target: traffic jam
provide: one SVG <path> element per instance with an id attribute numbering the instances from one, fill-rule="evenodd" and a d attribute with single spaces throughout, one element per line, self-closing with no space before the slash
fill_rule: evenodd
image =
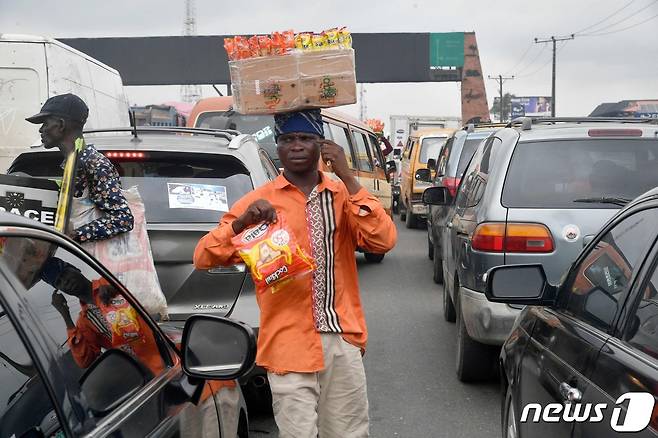
<path id="1" fill-rule="evenodd" d="M 184 20 L 184 31 L 134 31 L 129 20 L 114 29 L 108 24 L 95 33 L 66 32 L 57 26 L 29 22 L 28 3 L 9 7 L 0 45 L 0 437 L 144 436 L 325 438 L 360 437 L 658 437 L 658 106 L 656 82 L 636 89 L 621 81 L 635 96 L 599 88 L 593 95 L 561 77 L 555 67 L 588 69 L 561 50 L 575 39 L 601 43 L 605 35 L 646 32 L 658 12 L 656 2 L 608 3 L 564 23 L 582 30 L 532 40 L 519 59 L 516 46 L 508 58 L 518 65 L 504 73 L 489 54 L 498 29 L 484 23 L 473 32 L 444 32 L 449 27 L 416 23 L 401 33 L 362 25 L 363 17 L 333 28 L 299 10 L 301 22 L 275 20 L 254 27 L 262 32 L 200 36 L 195 24 L 214 15 L 206 1 L 185 0 L 162 15 Z M 400 17 L 432 16 L 441 8 L 421 2 L 400 6 Z M 72 0 L 69 13 L 85 21 L 88 10 Z M 538 20 L 541 12 L 514 10 L 521 20 Z M 547 21 L 561 19 L 566 11 L 545 11 Z M 631 68 L 608 57 L 609 69 Z M 535 72 L 545 72 L 546 82 L 537 88 Z M 459 84 L 455 90 L 435 92 L 447 82 Z M 213 60 L 203 55 L 212 44 Z"/>

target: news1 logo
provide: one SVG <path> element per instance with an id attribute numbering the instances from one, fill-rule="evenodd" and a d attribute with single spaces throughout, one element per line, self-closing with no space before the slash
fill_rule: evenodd
<path id="1" fill-rule="evenodd" d="M 598 423 L 603 421 L 609 406 L 605 403 L 594 404 L 590 403 L 571 403 L 566 404 L 552 403 L 543 407 L 537 403 L 527 404 L 524 408 L 520 419 L 521 423 L 531 422 L 538 423 L 542 421 L 547 423 L 570 422 L 583 422 Z M 644 392 L 630 392 L 624 394 L 617 399 L 613 408 L 610 423 L 612 430 L 619 432 L 638 432 L 643 430 L 649 425 L 656 400 L 652 394 Z M 622 418 L 623 409 L 620 405 L 628 401 L 625 418 Z"/>

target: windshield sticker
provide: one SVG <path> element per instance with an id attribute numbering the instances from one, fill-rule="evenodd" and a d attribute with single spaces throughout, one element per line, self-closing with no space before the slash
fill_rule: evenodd
<path id="1" fill-rule="evenodd" d="M 167 183 L 168 193 L 169 208 L 173 209 L 178 208 L 210 210 L 228 212 L 229 210 L 226 188 L 225 186 L 199 184 L 177 183 Z"/>

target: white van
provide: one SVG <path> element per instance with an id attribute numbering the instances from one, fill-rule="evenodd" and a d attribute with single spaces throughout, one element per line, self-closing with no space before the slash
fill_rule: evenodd
<path id="1" fill-rule="evenodd" d="M 121 76 L 116 70 L 76 50 L 53 39 L 38 36 L 5 34 L 0 34 L 0 173 L 4 173 L 14 158 L 32 145 L 40 144 L 38 126 L 28 123 L 25 118 L 37 113 L 48 98 L 58 94 L 73 93 L 81 97 L 89 106 L 89 116 L 85 129 L 108 127 L 129 126 L 129 106 L 124 93 Z"/>

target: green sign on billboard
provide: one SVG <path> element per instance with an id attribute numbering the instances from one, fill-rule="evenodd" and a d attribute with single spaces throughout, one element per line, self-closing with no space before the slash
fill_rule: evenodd
<path id="1" fill-rule="evenodd" d="M 464 63 L 464 32 L 454 32 L 452 33 L 430 33 L 430 68 L 451 67 L 463 67 Z"/>

